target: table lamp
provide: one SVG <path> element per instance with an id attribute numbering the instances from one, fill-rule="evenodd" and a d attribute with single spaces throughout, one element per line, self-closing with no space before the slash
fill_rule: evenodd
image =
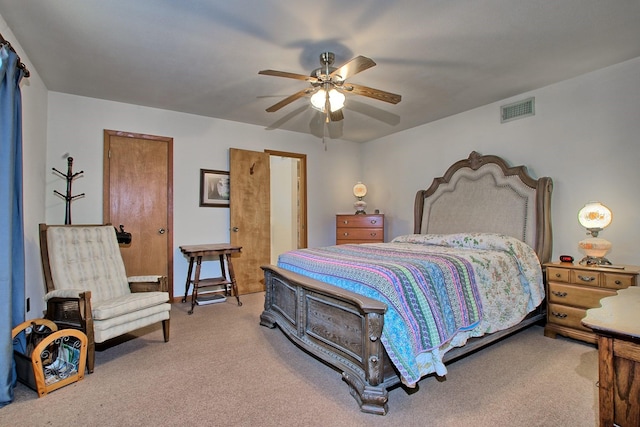
<path id="1" fill-rule="evenodd" d="M 581 240 L 577 245 L 585 252 L 586 256 L 579 263 L 583 265 L 611 265 L 611 262 L 604 257 L 613 245 L 608 241 L 598 237 L 599 232 L 608 226 L 612 220 L 612 213 L 608 208 L 599 202 L 589 202 L 578 212 L 578 218 L 581 225 L 587 229 L 588 233 L 591 237 Z"/>
<path id="2" fill-rule="evenodd" d="M 365 210 L 367 205 L 363 200 L 364 197 L 367 193 L 367 187 L 363 183 L 359 182 L 353 187 L 353 193 L 357 200 L 354 204 L 354 208 L 356 209 L 356 214 L 366 214 Z"/>

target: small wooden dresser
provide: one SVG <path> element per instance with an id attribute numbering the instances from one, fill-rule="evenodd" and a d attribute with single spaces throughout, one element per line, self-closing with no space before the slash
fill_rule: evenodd
<path id="1" fill-rule="evenodd" d="M 336 244 L 365 243 L 377 243 L 384 242 L 384 214 L 338 214 L 336 217 Z"/>
<path id="2" fill-rule="evenodd" d="M 615 295 L 618 290 L 638 285 L 638 276 L 640 272 L 640 267 L 626 265 L 621 269 L 593 266 L 583 266 L 579 264 L 565 263 L 546 263 L 547 302 L 547 322 L 544 333 L 548 337 L 555 338 L 557 334 L 592 343 L 596 343 L 596 336 L 592 330 L 581 323 L 587 309 L 599 307 L 601 298 Z"/>

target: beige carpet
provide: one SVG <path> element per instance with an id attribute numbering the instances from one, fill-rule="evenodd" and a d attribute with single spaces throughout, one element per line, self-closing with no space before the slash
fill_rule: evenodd
<path id="1" fill-rule="evenodd" d="M 194 315 L 187 315 L 187 304 L 175 304 L 172 310 L 171 342 L 163 343 L 161 327 L 147 328 L 139 337 L 97 352 L 95 372 L 82 380 L 38 399 L 35 392 L 20 383 L 16 389 L 16 401 L 0 410 L 0 426 L 289 426 L 362 426 L 366 425 L 405 426 L 597 426 L 597 353 L 594 346 L 563 338 L 544 338 L 541 327 L 535 326 L 450 365 L 446 381 L 440 382 L 432 377 L 422 379 L 418 391 L 410 394 L 403 388 L 392 389 L 389 398 L 389 414 L 382 416 L 361 413 L 339 373 L 299 350 L 277 329 L 268 329 L 258 325 L 265 295 L 251 294 L 242 297 L 243 306 L 239 308 L 231 298 L 225 303 L 196 307 Z"/>

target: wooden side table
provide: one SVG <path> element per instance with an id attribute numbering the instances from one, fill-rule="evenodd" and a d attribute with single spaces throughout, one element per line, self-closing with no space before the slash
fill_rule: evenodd
<path id="1" fill-rule="evenodd" d="M 221 244 L 208 244 L 180 246 L 181 251 L 185 256 L 189 257 L 189 264 L 185 288 L 185 292 L 182 302 L 186 302 L 189 289 L 192 282 L 194 287 L 191 297 L 191 307 L 188 313 L 192 314 L 197 301 L 198 295 L 200 288 L 214 288 L 202 292 L 202 294 L 210 294 L 223 292 L 228 295 L 228 286 L 230 285 L 232 289 L 232 293 L 236 298 L 238 306 L 242 305 L 239 297 L 238 290 L 231 259 L 232 254 L 241 252 L 241 247 L 223 243 Z M 214 257 L 219 256 L 221 273 L 220 277 L 200 279 L 201 264 L 203 257 Z M 196 266 L 195 273 L 192 280 L 192 273 L 195 260 Z M 225 266 L 225 258 L 226 260 L 226 269 Z"/>
<path id="2" fill-rule="evenodd" d="M 640 376 L 636 373 L 640 372 L 640 313 L 638 309 L 640 305 L 640 287 L 632 287 L 617 291 L 617 295 L 601 299 L 601 307 L 587 310 L 587 315 L 581 322 L 597 334 L 599 359 L 599 410 L 600 426 L 640 426 Z"/>

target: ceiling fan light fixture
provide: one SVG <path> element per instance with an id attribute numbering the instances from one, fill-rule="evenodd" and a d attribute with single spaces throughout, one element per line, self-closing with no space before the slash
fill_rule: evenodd
<path id="1" fill-rule="evenodd" d="M 267 112 L 275 112 L 297 100 L 303 97 L 311 96 L 310 102 L 313 108 L 323 113 L 327 123 L 343 121 L 344 117 L 342 110 L 346 100 L 346 93 L 364 96 L 381 101 L 397 104 L 402 99 L 399 95 L 360 85 L 344 84 L 347 79 L 376 65 L 372 59 L 362 56 L 358 56 L 337 68 L 333 67 L 335 56 L 332 52 L 325 52 L 320 55 L 320 67 L 312 71 L 308 77 L 302 74 L 266 69 L 258 72 L 259 74 L 268 75 L 306 81 L 311 87 L 297 92 L 280 101 L 266 109 Z"/>
<path id="2" fill-rule="evenodd" d="M 337 111 L 343 108 L 346 98 L 344 94 L 339 91 L 335 89 L 331 89 L 328 94 L 331 112 Z M 311 96 L 311 103 L 314 108 L 319 111 L 325 112 L 325 107 L 327 94 L 324 89 L 320 89 Z"/>

